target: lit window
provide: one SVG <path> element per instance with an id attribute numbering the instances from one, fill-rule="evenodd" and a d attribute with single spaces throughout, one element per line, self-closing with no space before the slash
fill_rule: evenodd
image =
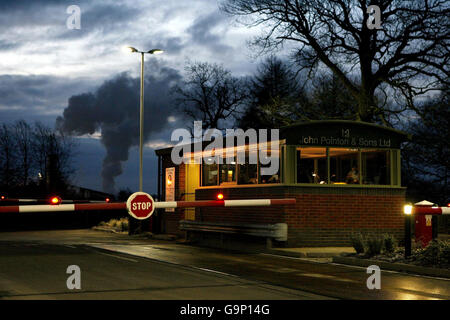
<path id="1" fill-rule="evenodd" d="M 280 177 L 279 172 L 280 164 L 279 149 L 270 149 L 271 148 L 264 150 L 260 153 L 259 163 L 260 183 L 265 184 L 280 183 Z M 276 167 L 276 172 L 269 174 L 264 175 L 260 168 L 266 168 L 271 170 Z M 266 157 L 263 156 L 266 155 Z"/>
<path id="2" fill-rule="evenodd" d="M 233 161 L 231 163 L 227 163 L 219 165 L 220 177 L 219 175 L 220 183 L 220 184 L 225 183 L 232 183 L 236 182 L 236 163 L 237 162 Z"/>
<path id="3" fill-rule="evenodd" d="M 358 149 L 346 148 L 329 148 L 330 166 L 330 183 L 339 184 L 360 184 L 359 152 Z"/>
<path id="4" fill-rule="evenodd" d="M 326 148 L 312 147 L 306 148 L 297 148 L 297 183 L 308 183 L 323 184 L 327 183 L 327 163 Z"/>
<path id="5" fill-rule="evenodd" d="M 258 165 L 255 163 L 250 163 L 251 161 L 250 162 L 249 152 L 247 151 L 245 155 L 245 164 L 240 164 L 238 165 L 239 169 L 238 182 L 240 184 L 257 184 L 258 180 Z M 256 160 L 257 163 L 257 160 L 257 151 L 252 155 L 254 156 L 252 160 Z"/>
<path id="6" fill-rule="evenodd" d="M 218 183 L 218 166 L 216 163 L 208 164 L 204 162 L 203 161 L 202 170 L 202 186 L 210 186 L 217 185 Z"/>

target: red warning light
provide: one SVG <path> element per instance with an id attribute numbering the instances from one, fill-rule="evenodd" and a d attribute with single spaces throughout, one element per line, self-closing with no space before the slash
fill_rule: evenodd
<path id="1" fill-rule="evenodd" d="M 62 200 L 60 197 L 56 196 L 55 196 L 50 199 L 50 203 L 53 205 L 57 205 L 61 204 Z"/>
<path id="2" fill-rule="evenodd" d="M 1 200 L 5 200 L 5 196 L 2 195 L 0 198 Z"/>
<path id="3" fill-rule="evenodd" d="M 109 203 L 110 202 L 110 198 L 106 198 L 105 201 L 105 202 Z"/>
<path id="4" fill-rule="evenodd" d="M 220 192 L 217 196 L 218 201 L 219 200 L 223 200 L 224 199 L 224 195 L 221 193 Z"/>
<path id="5" fill-rule="evenodd" d="M 448 202 L 447 207 L 450 207 L 450 203 L 449 204 Z"/>

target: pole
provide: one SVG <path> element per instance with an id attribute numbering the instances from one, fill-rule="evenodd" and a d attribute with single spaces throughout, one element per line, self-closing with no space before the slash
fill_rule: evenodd
<path id="1" fill-rule="evenodd" d="M 432 218 L 432 240 L 436 240 L 438 236 L 438 215 L 433 215 Z"/>
<path id="2" fill-rule="evenodd" d="M 405 248 L 405 258 L 408 258 L 411 254 L 411 214 L 405 214 L 405 232 L 404 236 Z"/>
<path id="3" fill-rule="evenodd" d="M 140 92 L 140 147 L 139 145 L 140 151 L 140 162 L 139 183 L 139 191 L 142 192 L 143 190 L 143 137 L 144 115 L 144 52 L 141 52 L 141 82 L 140 87 L 141 85 Z"/>
<path id="4" fill-rule="evenodd" d="M 211 207 L 246 207 L 285 205 L 293 205 L 297 202 L 295 198 L 287 198 L 285 199 L 257 199 L 235 200 L 211 200 L 187 201 L 154 202 L 154 209 L 176 208 Z M 0 206 L 0 213 L 22 213 L 45 212 L 68 212 L 75 211 L 98 210 L 122 210 L 127 208 L 125 201 L 120 203 L 80 203 L 51 205 L 30 205 Z"/>

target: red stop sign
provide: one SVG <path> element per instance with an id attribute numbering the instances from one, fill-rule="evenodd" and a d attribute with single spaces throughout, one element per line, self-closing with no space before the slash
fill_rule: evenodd
<path id="1" fill-rule="evenodd" d="M 152 214 L 154 210 L 154 201 L 152 197 L 148 194 L 143 192 L 136 192 L 129 197 L 127 201 L 127 209 L 129 214 L 133 217 L 137 219 L 142 220 L 149 218 Z"/>

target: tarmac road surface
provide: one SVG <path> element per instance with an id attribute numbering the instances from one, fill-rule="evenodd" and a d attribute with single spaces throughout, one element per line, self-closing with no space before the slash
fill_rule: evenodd
<path id="1" fill-rule="evenodd" d="M 252 254 L 197 247 L 173 242 L 143 239 L 89 230 L 65 230 L 61 231 L 36 231 L 0 233 L 0 297 L 4 299 L 216 299 L 284 299 L 415 299 L 450 299 L 450 280 L 412 275 L 403 273 L 382 271 L 380 290 L 369 290 L 366 285 L 368 275 L 365 268 L 338 265 L 320 260 L 316 261 L 265 254 Z M 67 277 L 66 270 L 69 265 L 78 265 L 81 270 L 81 290 L 68 290 L 66 284 Z"/>

